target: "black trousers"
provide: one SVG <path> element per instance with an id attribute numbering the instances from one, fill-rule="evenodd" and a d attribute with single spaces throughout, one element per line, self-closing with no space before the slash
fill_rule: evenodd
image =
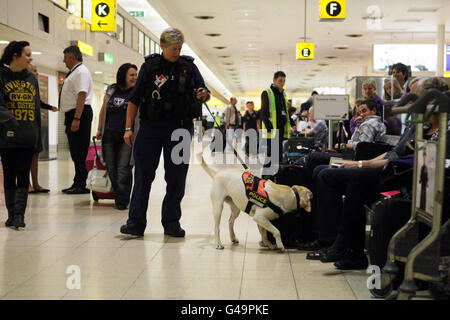
<path id="1" fill-rule="evenodd" d="M 73 187 L 85 188 L 86 184 L 87 172 L 85 162 L 87 155 L 90 142 L 91 130 L 91 126 L 93 115 L 92 109 L 90 105 L 85 105 L 80 120 L 79 130 L 75 132 L 70 131 L 75 112 L 75 108 L 65 113 L 65 131 L 68 139 L 71 157 L 75 167 L 75 176 L 73 180 Z"/>
<path id="2" fill-rule="evenodd" d="M 35 151 L 35 148 L 2 148 L 0 151 L 1 160 L 3 168 L 4 180 L 4 189 L 12 190 L 23 187 L 28 189 L 29 179 L 29 175 L 32 158 Z"/>
<path id="3" fill-rule="evenodd" d="M 319 227 L 319 239 L 324 240 L 331 240 L 335 238 L 338 233 L 342 235 L 346 246 L 356 251 L 362 252 L 364 248 L 365 234 L 366 214 L 364 206 L 369 204 L 376 200 L 377 196 L 378 185 L 382 172 L 382 168 L 373 169 L 369 168 L 360 169 L 356 168 L 327 168 L 327 166 L 318 166 L 314 171 L 314 179 L 317 179 L 316 184 L 317 208 Z M 341 197 L 345 195 L 344 201 Z"/>
<path id="4" fill-rule="evenodd" d="M 271 176 L 276 174 L 279 170 L 279 166 L 282 159 L 283 151 L 282 144 L 283 146 L 284 127 L 283 129 L 279 129 L 276 135 L 270 139 L 264 139 L 265 146 L 266 150 L 265 153 L 266 157 L 264 163 L 262 171 L 262 176 Z M 275 151 L 272 147 L 272 140 L 277 141 L 274 143 Z M 278 150 L 275 149 L 278 148 Z M 278 160 L 277 158 L 278 155 Z"/>
<path id="5" fill-rule="evenodd" d="M 162 205 L 162 224 L 165 229 L 179 226 L 179 221 L 181 217 L 181 202 L 185 193 L 186 178 L 189 166 L 191 136 L 190 134 L 191 124 L 182 127 L 178 125 L 158 123 L 151 123 L 147 121 L 141 121 L 141 125 L 135 140 L 133 151 L 135 163 L 135 182 L 133 187 L 128 220 L 126 224 L 135 224 L 142 232 L 145 230 L 147 223 L 146 217 L 151 186 L 163 152 L 165 173 L 164 177 L 167 184 L 166 193 Z M 184 140 L 180 140 L 172 141 L 172 134 L 183 133 Z M 180 141 L 187 148 L 181 149 Z M 185 159 L 180 162 L 180 158 Z M 178 136 L 173 139 L 178 139 Z"/>

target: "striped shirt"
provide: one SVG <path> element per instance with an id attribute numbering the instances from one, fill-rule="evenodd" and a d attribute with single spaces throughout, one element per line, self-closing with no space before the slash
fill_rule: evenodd
<path id="1" fill-rule="evenodd" d="M 386 134 L 386 127 L 379 116 L 368 116 L 355 131 L 352 136 L 351 140 L 347 143 L 352 145 L 354 150 L 359 142 L 375 142 L 380 140 L 380 138 Z"/>

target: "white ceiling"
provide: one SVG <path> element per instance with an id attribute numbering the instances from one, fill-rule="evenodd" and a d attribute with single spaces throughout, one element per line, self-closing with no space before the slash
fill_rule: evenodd
<path id="1" fill-rule="evenodd" d="M 447 40 L 450 40 L 450 0 L 429 0 L 425 1 L 409 0 L 347 0 L 346 20 L 341 22 L 319 22 L 319 0 L 307 0 L 306 15 L 306 41 L 315 43 L 315 59 L 311 61 L 295 60 L 296 42 L 303 42 L 305 17 L 305 4 L 304 0 L 155 0 L 147 0 L 169 24 L 182 30 L 189 45 L 235 96 L 258 96 L 262 90 L 270 84 L 274 72 L 281 69 L 287 73 L 286 88 L 292 97 L 308 96 L 314 87 L 345 87 L 345 80 L 349 77 L 372 74 L 372 45 L 378 43 L 436 43 L 437 24 L 446 24 Z M 375 4 L 379 8 L 382 16 L 381 23 L 381 30 L 370 30 L 367 24 L 374 20 L 364 20 L 363 17 L 368 15 L 368 7 Z M 435 8 L 436 12 L 407 12 L 411 9 Z M 201 15 L 214 16 L 209 20 L 199 20 L 194 17 Z M 421 21 L 411 22 L 396 22 L 397 19 L 415 19 Z M 363 34 L 358 38 L 349 38 L 346 34 Z M 334 46 L 349 46 L 348 50 L 337 50 Z M 211 37 L 206 33 L 217 33 L 221 36 Z M 216 49 L 217 46 L 225 46 L 222 50 Z M 336 59 L 327 59 L 333 55 Z"/>

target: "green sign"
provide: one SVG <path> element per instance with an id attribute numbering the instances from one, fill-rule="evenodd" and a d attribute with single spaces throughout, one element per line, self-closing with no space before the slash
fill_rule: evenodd
<path id="1" fill-rule="evenodd" d="M 134 17 L 144 17 L 144 11 L 129 11 L 130 15 Z"/>
<path id="2" fill-rule="evenodd" d="M 109 64 L 113 64 L 114 62 L 113 56 L 107 53 L 104 53 L 104 62 Z"/>

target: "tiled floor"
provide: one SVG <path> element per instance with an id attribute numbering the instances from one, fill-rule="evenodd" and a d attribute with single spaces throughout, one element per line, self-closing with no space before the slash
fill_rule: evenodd
<path id="1" fill-rule="evenodd" d="M 213 242 L 213 223 L 209 193 L 211 180 L 198 164 L 191 164 L 187 180 L 186 195 L 182 203 L 183 214 L 181 222 L 187 234 L 184 240 L 164 236 L 160 220 L 161 203 L 165 193 L 165 185 L 162 164 L 158 170 L 150 197 L 148 216 L 148 225 L 143 238 L 133 239 L 120 234 L 118 229 L 127 220 L 127 211 L 115 210 L 112 201 L 105 200 L 95 203 L 89 195 L 65 195 L 59 191 L 70 185 L 73 174 L 73 166 L 71 160 L 59 160 L 39 163 L 40 184 L 51 189 L 50 194 L 30 194 L 26 215 L 26 229 L 18 231 L 4 227 L 6 212 L 2 193 L 0 205 L 0 299 L 7 299 L 284 299 L 371 299 L 370 295 L 365 285 L 368 275 L 363 271 L 340 273 L 330 264 L 306 260 L 306 253 L 296 250 L 289 250 L 285 253 L 259 248 L 259 233 L 254 222 L 243 213 L 236 221 L 235 230 L 240 242 L 237 246 L 230 243 L 228 232 L 229 207 L 225 206 L 221 227 L 222 240 L 225 246 L 225 250 L 215 250 Z M 70 269 L 74 267 L 80 271 L 79 279 L 80 289 L 73 288 L 78 283 Z"/>

